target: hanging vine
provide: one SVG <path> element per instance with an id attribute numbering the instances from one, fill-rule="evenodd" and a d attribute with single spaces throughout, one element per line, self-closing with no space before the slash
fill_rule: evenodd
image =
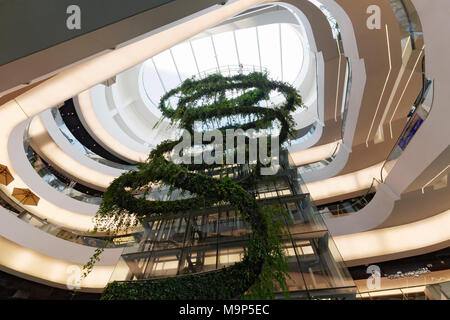
<path id="1" fill-rule="evenodd" d="M 124 174 L 114 180 L 105 192 L 96 219 L 97 229 L 115 233 L 126 230 L 151 217 L 165 218 L 194 209 L 208 208 L 217 204 L 231 205 L 252 230 L 247 252 L 242 261 L 217 271 L 203 274 L 193 274 L 154 280 L 123 282 L 112 282 L 105 289 L 102 299 L 228 299 L 245 296 L 255 298 L 269 298 L 274 296 L 274 280 L 286 292 L 287 265 L 281 240 L 283 225 L 280 218 L 286 211 L 280 206 L 262 206 L 247 190 L 263 178 L 258 173 L 264 165 L 259 161 L 246 165 L 251 169 L 246 179 L 235 181 L 227 177 L 213 178 L 201 170 L 221 168 L 224 164 L 181 164 L 171 161 L 170 152 L 183 138 L 175 140 L 166 140 L 159 144 L 150 154 L 147 161 L 138 165 L 138 170 Z M 193 135 L 197 129 L 195 123 L 202 122 L 202 130 L 217 129 L 224 133 L 228 129 L 253 129 L 270 133 L 278 125 L 279 143 L 285 142 L 293 133 L 294 121 L 290 113 L 303 104 L 301 98 L 293 87 L 285 83 L 271 80 L 264 73 L 254 72 L 247 75 L 240 74 L 227 77 L 216 73 L 203 79 L 187 79 L 178 87 L 166 93 L 158 104 L 164 118 L 170 119 L 172 124 L 186 130 Z M 150 189 L 149 185 L 168 185 L 172 189 L 187 191 L 191 194 L 191 198 L 166 201 L 147 201 L 145 195 Z M 271 92 L 281 94 L 284 98 L 283 104 L 264 108 L 265 101 L 269 101 Z M 144 197 L 136 197 L 136 191 L 145 188 Z"/>

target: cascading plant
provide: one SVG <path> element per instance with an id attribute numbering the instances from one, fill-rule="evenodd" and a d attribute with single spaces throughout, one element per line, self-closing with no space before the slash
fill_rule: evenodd
<path id="1" fill-rule="evenodd" d="M 276 284 L 287 293 L 286 277 L 288 270 L 282 242 L 283 226 L 281 216 L 285 215 L 285 210 L 279 205 L 263 206 L 248 191 L 264 178 L 259 173 L 261 168 L 267 165 L 258 160 L 254 163 L 246 163 L 250 173 L 245 178 L 237 181 L 225 176 L 215 178 L 206 174 L 206 170 L 223 168 L 225 164 L 186 164 L 173 162 L 170 153 L 183 140 L 179 139 L 163 141 L 151 152 L 146 162 L 139 164 L 137 170 L 123 174 L 112 182 L 105 192 L 96 219 L 97 229 L 116 233 L 133 227 L 149 218 L 169 218 L 174 215 L 195 209 L 209 208 L 217 203 L 232 206 L 252 230 L 247 251 L 242 261 L 214 272 L 140 281 L 112 282 L 105 289 L 102 299 L 230 299 L 239 297 L 254 298 L 273 298 Z M 226 77 L 220 74 L 214 74 L 202 79 L 188 79 L 162 97 L 159 106 L 163 116 L 180 128 L 194 135 L 199 122 L 204 126 L 224 132 L 228 129 L 252 129 L 269 132 L 278 125 L 279 143 L 283 143 L 293 136 L 294 123 L 291 113 L 302 106 L 302 99 L 294 87 L 282 82 L 270 80 L 266 73 L 254 72 L 247 75 L 241 74 Z M 152 184 L 167 185 L 171 188 L 188 191 L 193 197 L 167 201 L 156 201 L 136 196 L 136 192 Z M 283 103 L 269 107 L 262 104 L 270 99 L 270 94 L 275 92 L 284 96 Z M 176 108 L 171 107 L 175 100 Z"/>

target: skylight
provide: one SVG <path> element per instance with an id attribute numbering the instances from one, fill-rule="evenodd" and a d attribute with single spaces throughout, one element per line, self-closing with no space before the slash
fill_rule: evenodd
<path id="1" fill-rule="evenodd" d="M 234 74 L 240 70 L 249 71 L 267 71 L 271 78 L 284 81 L 293 84 L 300 72 L 303 64 L 303 46 L 295 27 L 289 24 L 270 24 L 261 26 L 235 30 L 191 40 L 181 43 L 163 52 L 144 62 L 142 74 L 142 79 L 146 94 L 154 106 L 158 105 L 160 99 L 164 93 L 179 85 L 185 79 L 195 76 L 204 76 L 218 71 L 225 75 Z"/>

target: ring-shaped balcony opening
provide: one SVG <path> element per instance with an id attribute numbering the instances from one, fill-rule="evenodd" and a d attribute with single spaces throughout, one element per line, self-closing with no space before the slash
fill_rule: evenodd
<path id="1" fill-rule="evenodd" d="M 149 59 L 142 64 L 140 80 L 144 93 L 144 100 L 151 112 L 157 116 L 162 116 L 157 106 L 162 96 L 185 80 L 192 77 L 201 78 L 213 73 L 220 73 L 225 76 L 256 71 L 267 72 L 270 78 L 286 82 L 296 87 L 300 86 L 305 77 L 305 67 L 309 60 L 309 48 L 299 30 L 299 26 L 286 23 L 274 23 L 264 25 L 223 32 L 192 39 L 181 43 Z M 277 104 L 282 102 L 282 97 L 274 93 L 266 104 Z M 176 103 L 172 106 L 176 108 Z"/>

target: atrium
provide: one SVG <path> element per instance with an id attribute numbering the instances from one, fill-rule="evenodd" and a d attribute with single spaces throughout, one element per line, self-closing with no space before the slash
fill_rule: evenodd
<path id="1" fill-rule="evenodd" d="M 221 300 L 237 299 L 366 300 L 446 300 L 450 298 L 450 125 L 450 84 L 449 45 L 441 36 L 449 33 L 450 2 L 445 0 L 228 0 L 170 0 L 122 2 L 118 0 L 81 1 L 43 0 L 38 2 L 6 1 L 0 4 L 0 39 L 4 44 L 0 59 L 0 299 Z M 43 21 L 33 28 L 32 21 Z"/>

